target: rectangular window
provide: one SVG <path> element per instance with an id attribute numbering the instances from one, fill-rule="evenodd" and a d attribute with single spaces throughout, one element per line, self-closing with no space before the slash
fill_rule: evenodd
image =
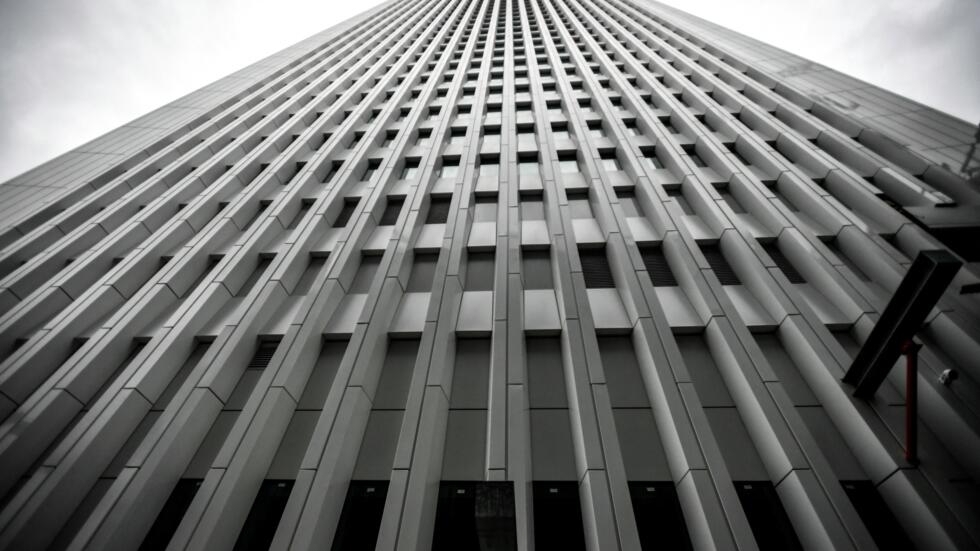
<path id="1" fill-rule="evenodd" d="M 396 223 L 402 207 L 404 199 L 400 198 L 395 199 L 393 198 L 389 198 L 380 220 L 378 223 L 379 226 L 392 225 Z"/>
<path id="2" fill-rule="evenodd" d="M 741 283 L 737 275 L 727 261 L 718 245 L 703 245 L 700 248 L 712 270 L 722 285 L 740 285 Z"/>
<path id="3" fill-rule="evenodd" d="M 633 189 L 617 189 L 616 192 L 617 197 L 626 217 L 643 217 L 643 212 L 635 196 L 635 193 Z"/>
<path id="4" fill-rule="evenodd" d="M 204 480 L 193 478 L 182 478 L 177 483 L 140 546 L 140 551 L 164 551 L 172 538 L 201 485 Z"/>
<path id="5" fill-rule="evenodd" d="M 325 264 L 326 258 L 322 257 L 311 258 L 306 269 L 292 292 L 292 296 L 304 296 L 309 293 L 316 277 Z"/>
<path id="6" fill-rule="evenodd" d="M 583 249 L 579 248 L 579 256 L 585 282 L 586 288 L 615 288 L 615 283 L 606 255 L 605 249 Z"/>
<path id="7" fill-rule="evenodd" d="M 430 224 L 442 224 L 447 222 L 451 203 L 451 198 L 440 198 L 431 199 L 425 223 Z"/>
<path id="8" fill-rule="evenodd" d="M 334 228 L 341 228 L 346 226 L 354 212 L 359 202 L 359 198 L 349 198 L 344 200 L 343 205 L 339 214 L 333 225 Z"/>
<path id="9" fill-rule="evenodd" d="M 440 177 L 445 178 L 450 178 L 455 177 L 458 173 L 459 166 L 458 162 L 444 162 L 440 170 Z"/>
<path id="10" fill-rule="evenodd" d="M 656 286 L 677 286 L 678 284 L 671 270 L 665 255 L 661 247 L 643 247 L 640 251 L 644 264 L 653 285 Z"/>
<path id="11" fill-rule="evenodd" d="M 577 160 L 573 158 L 574 159 L 565 159 L 559 160 L 559 168 L 560 172 L 565 174 L 578 173 L 580 172 L 579 166 Z"/>
<path id="12" fill-rule="evenodd" d="M 237 297 L 244 297 L 253 289 L 271 263 L 271 258 L 260 258 L 256 267 L 252 272 L 249 277 L 235 295 Z"/>
<path id="13" fill-rule="evenodd" d="M 691 215 L 695 214 L 690 204 L 684 195 L 680 187 L 676 187 L 666 190 L 667 195 L 675 201 L 685 215 Z"/>
<path id="14" fill-rule="evenodd" d="M 490 196 L 481 196 L 476 198 L 473 210 L 473 218 L 474 222 L 491 222 L 496 220 L 497 212 L 497 206 L 496 197 Z"/>
<path id="15" fill-rule="evenodd" d="M 760 551 L 788 551 L 803 550 L 801 545 L 772 483 L 768 481 L 752 481 L 750 482 L 735 482 L 736 491 Z"/>
<path id="16" fill-rule="evenodd" d="M 727 186 L 718 190 L 719 193 L 722 198 L 728 205 L 734 213 L 739 214 L 746 213 L 746 211 L 733 195 Z"/>
<path id="17" fill-rule="evenodd" d="M 876 489 L 872 482 L 865 480 L 841 482 L 845 492 L 879 549 L 910 551 L 915 549 L 904 530 Z"/>
<path id="18" fill-rule="evenodd" d="M 524 289 L 532 290 L 539 289 L 554 289 L 551 265 L 550 252 L 546 250 L 526 250 L 522 252 L 522 277 Z"/>
<path id="19" fill-rule="evenodd" d="M 432 551 L 456 551 L 466 549 L 517 549 L 515 502 L 512 482 L 451 482 L 443 481 L 440 485 L 432 547 Z"/>
<path id="20" fill-rule="evenodd" d="M 613 157 L 603 158 L 602 157 L 601 162 L 602 166 L 605 171 L 619 171 L 623 169 L 620 163 L 617 158 Z"/>
<path id="21" fill-rule="evenodd" d="M 540 172 L 538 162 L 535 160 L 523 160 L 518 163 L 519 174 L 523 177 L 524 176 L 540 176 Z"/>
<path id="22" fill-rule="evenodd" d="M 784 255 L 776 242 L 770 242 L 762 245 L 765 250 L 773 261 L 791 283 L 795 284 L 800 283 L 806 283 L 805 278 L 797 271 L 788 258 Z"/>
<path id="23" fill-rule="evenodd" d="M 495 162 L 489 162 L 487 163 L 481 163 L 479 166 L 479 177 L 481 178 L 485 177 L 492 178 L 496 178 L 499 173 L 499 165 Z"/>
<path id="24" fill-rule="evenodd" d="M 577 482 L 537 481 L 532 483 L 535 549 L 560 549 L 564 551 L 585 551 L 586 547 L 585 542 L 581 508 Z"/>
<path id="25" fill-rule="evenodd" d="M 682 551 L 690 551 L 692 546 L 674 483 L 670 481 L 650 482 L 631 482 L 628 485 L 642 550 L 667 549 Z"/>
<path id="26" fill-rule="evenodd" d="M 587 193 L 569 193 L 567 196 L 570 212 L 573 219 L 579 219 L 592 218 L 593 214 Z"/>
<path id="27" fill-rule="evenodd" d="M 378 269 L 381 259 L 381 255 L 362 255 L 361 262 L 351 284 L 349 291 L 351 293 L 367 293 Z"/>
<path id="28" fill-rule="evenodd" d="M 545 215 L 542 197 L 539 194 L 534 196 L 526 196 L 522 197 L 519 206 L 521 219 L 525 221 L 538 220 L 545 220 Z"/>
<path id="29" fill-rule="evenodd" d="M 331 549 L 333 551 L 351 551 L 375 548 L 382 518 L 389 481 L 381 480 L 366 481 L 358 480 L 352 480 L 349 485 Z"/>
<path id="30" fill-rule="evenodd" d="M 408 292 L 431 292 L 432 286 L 438 255 L 437 253 L 427 253 L 425 254 L 415 254 L 406 290 Z"/>
<path id="31" fill-rule="evenodd" d="M 416 161 L 408 161 L 403 168 L 401 175 L 401 179 L 413 179 L 417 177 L 419 169 L 419 163 L 416 159 Z"/>
<path id="32" fill-rule="evenodd" d="M 493 289 L 494 269 L 495 258 L 493 252 L 486 253 L 469 253 L 466 266 L 466 277 L 464 290 L 469 291 L 485 291 Z"/>
<path id="33" fill-rule="evenodd" d="M 270 547 L 294 484 L 293 480 L 267 480 L 263 481 L 234 547 L 234 551 L 257 550 L 264 550 Z"/>

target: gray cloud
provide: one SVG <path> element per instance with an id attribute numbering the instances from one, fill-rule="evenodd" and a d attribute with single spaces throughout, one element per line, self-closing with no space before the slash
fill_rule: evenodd
<path id="1" fill-rule="evenodd" d="M 980 3 L 976 0 L 817 0 L 801 1 L 769 0 L 659 0 L 664 3 L 747 35 L 974 123 L 980 120 Z"/>
<path id="2" fill-rule="evenodd" d="M 376 0 L 353 3 L 317 0 L 240 1 L 116 0 L 0 0 L 0 182 L 9 178 L 250 63 L 380 3 Z M 980 118 L 980 3 L 975 0 L 835 0 L 786 2 L 777 0 L 664 0 L 664 2 L 974 122 Z"/>

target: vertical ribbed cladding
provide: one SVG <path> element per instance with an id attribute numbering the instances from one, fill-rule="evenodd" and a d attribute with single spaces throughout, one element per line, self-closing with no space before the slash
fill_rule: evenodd
<path id="1" fill-rule="evenodd" d="M 980 476 L 973 404 L 980 374 L 970 363 L 980 307 L 951 293 L 921 334 L 923 378 L 956 368 L 962 376 L 949 387 L 930 386 L 923 405 L 924 463 L 906 466 L 900 458 L 900 380 L 888 382 L 877 401 L 856 404 L 838 379 L 916 250 L 942 245 L 895 213 L 904 189 L 926 190 L 917 201 L 934 201 L 920 166 L 889 150 L 853 120 L 813 101 L 789 80 L 742 61 L 670 19 L 659 5 L 619 0 L 395 0 L 333 34 L 319 36 L 223 80 L 227 97 L 184 119 L 158 111 L 145 120 L 176 127 L 119 161 L 76 175 L 75 190 L 0 233 L 0 437 L 0 548 L 234 548 L 257 542 L 276 548 L 464 548 L 476 538 L 488 547 L 646 549 L 665 537 L 677 548 L 821 547 L 832 548 L 968 547 L 980 541 L 965 494 Z M 965 273 L 959 288 L 978 283 Z"/>

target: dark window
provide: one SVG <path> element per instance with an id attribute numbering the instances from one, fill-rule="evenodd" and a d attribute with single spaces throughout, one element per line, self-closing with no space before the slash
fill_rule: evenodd
<path id="1" fill-rule="evenodd" d="M 654 286 L 677 286 L 678 284 L 670 268 L 669 264 L 661 247 L 646 247 L 641 249 L 641 254 L 645 267 Z"/>
<path id="2" fill-rule="evenodd" d="M 351 480 L 331 549 L 335 551 L 358 551 L 375 548 L 382 517 L 388 486 L 388 481 L 355 481 Z"/>
<path id="3" fill-rule="evenodd" d="M 722 285 L 737 285 L 741 284 L 740 280 L 726 260 L 722 253 L 721 248 L 717 245 L 709 245 L 705 246 L 701 246 L 701 250 L 712 270 Z"/>
<path id="4" fill-rule="evenodd" d="M 267 550 L 270 546 L 274 537 L 294 483 L 292 480 L 264 480 L 254 501 L 234 547 L 234 551 Z"/>
<path id="5" fill-rule="evenodd" d="M 615 284 L 604 249 L 579 249 L 579 256 L 583 272 L 586 288 L 614 288 Z"/>
<path id="6" fill-rule="evenodd" d="M 253 271 L 236 294 L 237 297 L 242 297 L 247 295 L 254 287 L 263 274 L 269 266 L 271 262 L 271 258 L 261 258 Z"/>
<path id="7" fill-rule="evenodd" d="M 451 202 L 449 198 L 433 198 L 430 202 L 429 209 L 427 214 L 426 223 L 431 224 L 439 224 L 446 223 L 448 219 L 450 204 Z"/>
<path id="8" fill-rule="evenodd" d="M 642 550 L 666 549 L 682 551 L 692 549 L 691 543 L 678 498 L 674 483 L 668 482 L 629 482 L 629 490 Z"/>
<path id="9" fill-rule="evenodd" d="M 495 550 L 517 550 L 514 494 L 512 482 L 442 482 L 440 486 L 432 549 L 434 551 Z"/>
<path id="10" fill-rule="evenodd" d="M 763 245 L 763 247 L 773 261 L 788 279 L 790 283 L 806 283 L 805 278 L 795 269 L 790 261 L 782 252 L 776 243 L 768 243 Z"/>
<path id="11" fill-rule="evenodd" d="M 565 551 L 586 550 L 580 502 L 577 482 L 545 482 L 533 481 L 534 536 L 536 549 L 559 549 Z"/>
<path id="12" fill-rule="evenodd" d="M 772 483 L 768 481 L 753 481 L 751 482 L 735 482 L 736 491 L 760 551 L 783 551 L 802 550 L 801 545 Z"/>
<path id="13" fill-rule="evenodd" d="M 912 551 L 914 548 L 907 535 L 872 483 L 868 481 L 842 481 L 841 483 L 852 504 L 862 520 L 879 549 L 893 551 Z"/>
<path id="14" fill-rule="evenodd" d="M 379 224 L 381 226 L 390 225 L 394 225 L 401 210 L 404 200 L 399 198 L 400 199 L 388 199 L 385 209 L 382 214 Z"/>
<path id="15" fill-rule="evenodd" d="M 279 341 L 267 341 L 259 344 L 259 346 L 251 360 L 247 368 L 252 369 L 263 369 L 268 366 L 279 345 Z"/>
<path id="16" fill-rule="evenodd" d="M 484 291 L 493 289 L 494 270 L 494 264 L 495 260 L 493 251 L 488 253 L 470 253 L 467 258 L 466 277 L 464 290 L 471 291 Z"/>
<path id="17" fill-rule="evenodd" d="M 539 251 L 522 251 L 522 258 L 523 263 L 522 270 L 522 276 L 524 289 L 554 289 L 551 267 L 550 253 L 546 250 Z"/>
<path id="18" fill-rule="evenodd" d="M 165 550 L 202 483 L 202 479 L 180 479 L 177 483 L 139 548 L 140 551 L 148 551 Z"/>
<path id="19" fill-rule="evenodd" d="M 718 190 L 719 193 L 724 201 L 726 202 L 733 212 L 738 214 L 742 213 L 746 213 L 745 209 L 742 206 L 727 187 Z"/>
<path id="20" fill-rule="evenodd" d="M 343 206 L 338 216 L 333 225 L 334 228 L 345 227 L 353 214 L 359 202 L 359 198 L 354 199 L 345 199 Z"/>
<path id="21" fill-rule="evenodd" d="M 433 253 L 431 254 L 417 254 L 414 256 L 413 263 L 406 290 L 408 292 L 428 292 L 432 290 L 432 286 L 438 254 Z"/>
<path id="22" fill-rule="evenodd" d="M 316 258 L 311 258 L 308 265 L 300 279 L 297 283 L 292 293 L 293 296 L 304 296 L 309 293 L 315 279 L 319 272 L 325 264 L 326 258 L 321 256 Z"/>

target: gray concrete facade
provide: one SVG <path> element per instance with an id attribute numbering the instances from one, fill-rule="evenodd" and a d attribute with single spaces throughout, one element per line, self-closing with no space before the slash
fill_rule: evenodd
<path id="1" fill-rule="evenodd" d="M 980 186 L 968 178 L 973 129 L 966 123 L 665 6 L 640 0 L 392 0 L 172 103 L 0 186 L 0 549 L 741 549 L 976 549 L 980 544 L 980 252 Z M 919 250 L 949 249 L 966 262 L 919 334 L 919 463 L 904 458 L 904 371 L 896 367 L 873 400 L 856 399 L 841 378 Z"/>

